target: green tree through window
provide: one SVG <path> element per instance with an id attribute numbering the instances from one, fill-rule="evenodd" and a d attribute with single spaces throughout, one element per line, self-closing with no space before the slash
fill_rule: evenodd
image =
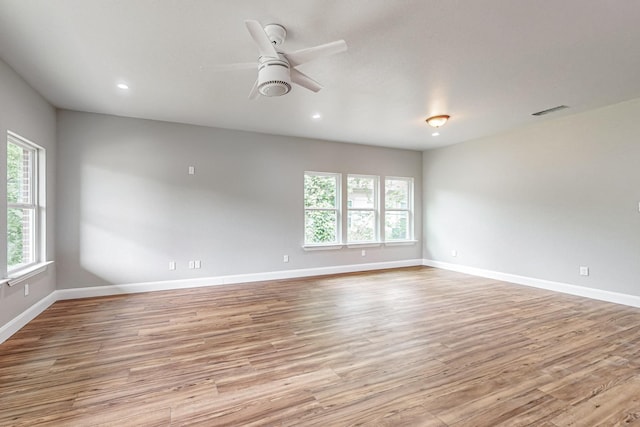
<path id="1" fill-rule="evenodd" d="M 305 225 L 305 244 L 324 244 L 339 243 L 339 238 L 338 210 L 339 202 L 339 175 L 335 174 L 328 174 L 305 172 L 304 187 Z"/>
<path id="2" fill-rule="evenodd" d="M 39 252 L 37 234 L 38 207 L 37 202 L 37 164 L 39 147 L 9 132 L 7 142 L 7 231 L 7 271 L 15 270 L 35 263 Z"/>
<path id="3" fill-rule="evenodd" d="M 347 220 L 347 236 L 348 242 L 373 242 L 377 240 L 377 186 L 378 178 L 375 176 L 353 175 L 349 175 L 347 179 L 347 203 L 348 207 Z"/>
<path id="4" fill-rule="evenodd" d="M 22 263 L 23 255 L 23 245 L 24 235 L 23 231 L 21 210 L 10 207 L 7 211 L 7 258 L 7 263 L 9 270 L 14 266 Z M 7 203 L 18 203 L 21 183 L 21 177 L 24 175 L 23 170 L 23 149 L 15 144 L 7 143 Z"/>
<path id="5" fill-rule="evenodd" d="M 387 178 L 385 181 L 385 240 L 389 241 L 410 240 L 412 236 L 411 218 L 412 212 L 412 205 L 413 179 L 409 178 Z"/>

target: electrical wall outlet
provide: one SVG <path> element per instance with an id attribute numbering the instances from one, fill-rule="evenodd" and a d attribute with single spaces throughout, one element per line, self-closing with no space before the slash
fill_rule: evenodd
<path id="1" fill-rule="evenodd" d="M 170 261 L 169 264 L 169 270 L 175 270 L 176 268 L 176 262 L 174 261 Z"/>
<path id="2" fill-rule="evenodd" d="M 288 263 L 289 261 L 289 256 L 287 255 L 283 255 L 283 261 L 284 263 Z"/>
<path id="3" fill-rule="evenodd" d="M 188 169 L 188 174 L 190 175 L 194 175 L 195 173 L 195 167 L 193 166 L 189 166 Z"/>
<path id="4" fill-rule="evenodd" d="M 589 276 L 589 268 L 586 266 L 580 266 L 579 269 L 579 274 L 582 276 Z"/>
<path id="5" fill-rule="evenodd" d="M 452 249 L 454 250 L 451 250 L 451 256 L 453 257 L 457 257 L 458 253 L 456 249 Z"/>
<path id="6" fill-rule="evenodd" d="M 199 260 L 195 260 L 194 263 L 194 268 L 196 269 L 200 269 L 201 267 L 201 261 Z"/>
<path id="7" fill-rule="evenodd" d="M 364 257 L 366 256 L 366 251 L 367 250 L 363 249 L 361 251 L 361 256 Z"/>
<path id="8" fill-rule="evenodd" d="M 194 269 L 195 267 L 195 262 L 193 261 L 189 261 L 188 264 L 188 268 L 190 269 Z"/>
<path id="9" fill-rule="evenodd" d="M 25 284 L 24 289 L 24 295 L 25 297 L 29 295 L 30 290 L 29 288 L 29 284 Z"/>

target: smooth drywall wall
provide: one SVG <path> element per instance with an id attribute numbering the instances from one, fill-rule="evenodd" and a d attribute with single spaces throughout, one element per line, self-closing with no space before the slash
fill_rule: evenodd
<path id="1" fill-rule="evenodd" d="M 61 110 L 58 115 L 59 160 L 58 169 L 58 289 L 266 272 L 422 258 L 421 245 L 371 247 L 363 259 L 360 248 L 314 251 L 303 251 L 303 175 L 306 170 L 313 171 L 415 177 L 416 235 L 421 236 L 421 191 L 422 153 L 418 152 L 269 135 Z M 189 260 L 201 260 L 201 269 L 188 269 Z M 176 261 L 176 270 L 169 271 L 169 261 Z M 188 175 L 188 166 L 195 166 L 195 175 Z M 289 263 L 283 263 L 283 255 L 289 255 Z"/>
<path id="2" fill-rule="evenodd" d="M 550 120 L 507 133 L 423 153 L 424 221 L 423 251 L 427 259 L 633 295 L 640 295 L 640 99 L 593 111 Z M 589 267 L 589 276 L 579 276 L 579 266 Z"/>
<path id="3" fill-rule="evenodd" d="M 7 131 L 12 131 L 46 149 L 46 204 L 44 213 L 46 217 L 46 251 L 48 260 L 55 260 L 54 223 L 56 136 L 56 110 L 6 64 L 0 60 L 0 137 L 2 141 L 0 152 L 0 202 L 3 207 L 2 212 L 6 212 L 6 149 Z M 23 283 L 10 287 L 6 284 L 0 285 L 0 328 L 35 303 L 55 290 L 55 263 L 44 272 Z M 0 216 L 0 227 L 2 238 L 0 245 L 0 259 L 6 260 L 7 254 L 6 233 L 6 213 Z M 24 297 L 24 286 L 27 282 L 30 286 L 30 296 Z M 6 277 L 6 261 L 1 261 L 2 277 Z"/>

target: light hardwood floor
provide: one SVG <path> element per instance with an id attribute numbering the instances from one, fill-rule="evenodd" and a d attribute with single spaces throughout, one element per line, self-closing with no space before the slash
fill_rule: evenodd
<path id="1" fill-rule="evenodd" d="M 640 310 L 426 267 L 418 267 L 374 272 L 57 302 L 0 347 L 0 425 L 234 426 L 350 426 L 609 426 L 639 423 L 640 413 Z"/>

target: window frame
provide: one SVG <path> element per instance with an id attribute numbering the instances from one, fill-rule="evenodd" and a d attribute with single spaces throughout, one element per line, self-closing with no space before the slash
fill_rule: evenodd
<path id="1" fill-rule="evenodd" d="M 26 209 L 32 211 L 32 227 L 30 239 L 31 247 L 31 262 L 19 264 L 14 266 L 9 266 L 8 240 L 8 222 L 4 232 L 7 243 L 7 256 L 5 260 L 5 266 L 8 277 L 14 277 L 24 271 L 29 270 L 41 263 L 44 258 L 44 253 L 43 244 L 44 240 L 43 235 L 44 226 L 42 221 L 44 216 L 42 211 L 43 207 L 42 203 L 44 191 L 44 183 L 41 179 L 44 175 L 41 168 L 44 163 L 44 158 L 45 152 L 44 148 L 21 136 L 11 131 L 7 131 L 6 146 L 7 153 L 10 144 L 16 145 L 22 149 L 31 152 L 30 191 L 30 199 L 29 203 L 17 202 L 9 202 L 8 197 L 8 191 L 6 198 L 6 216 L 10 209 Z M 8 156 L 6 162 L 6 166 L 8 166 Z M 8 179 L 5 184 L 8 186 Z"/>
<path id="2" fill-rule="evenodd" d="M 414 177 L 385 176 L 384 181 L 384 231 L 385 235 L 384 237 L 385 243 L 393 244 L 394 243 L 411 242 L 415 241 L 414 232 Z M 407 197 L 407 208 L 387 208 L 387 182 L 392 180 L 407 182 L 408 186 Z M 406 238 L 400 239 L 391 239 L 386 235 L 387 213 L 390 212 L 407 212 L 407 234 Z"/>
<path id="3" fill-rule="evenodd" d="M 342 227 L 342 174 L 329 172 L 304 171 L 303 178 L 303 248 L 331 248 L 343 246 Z M 334 208 L 309 208 L 305 206 L 304 201 L 306 194 L 305 179 L 307 175 L 311 176 L 330 177 L 334 177 L 336 181 L 335 188 L 336 199 Z M 308 211 L 328 211 L 335 212 L 336 218 L 336 226 L 335 241 L 333 242 L 316 243 L 306 242 L 306 219 Z"/>
<path id="4" fill-rule="evenodd" d="M 356 174 L 347 174 L 346 191 L 347 208 L 346 217 L 347 222 L 346 229 L 346 241 L 348 245 L 375 244 L 380 243 L 380 195 L 379 191 L 380 187 L 380 176 L 376 175 Z M 353 178 L 365 178 L 373 180 L 373 195 L 374 199 L 372 208 L 351 208 L 348 203 L 349 199 L 349 178 Z M 349 212 L 374 212 L 374 221 L 373 240 L 349 240 Z"/>

